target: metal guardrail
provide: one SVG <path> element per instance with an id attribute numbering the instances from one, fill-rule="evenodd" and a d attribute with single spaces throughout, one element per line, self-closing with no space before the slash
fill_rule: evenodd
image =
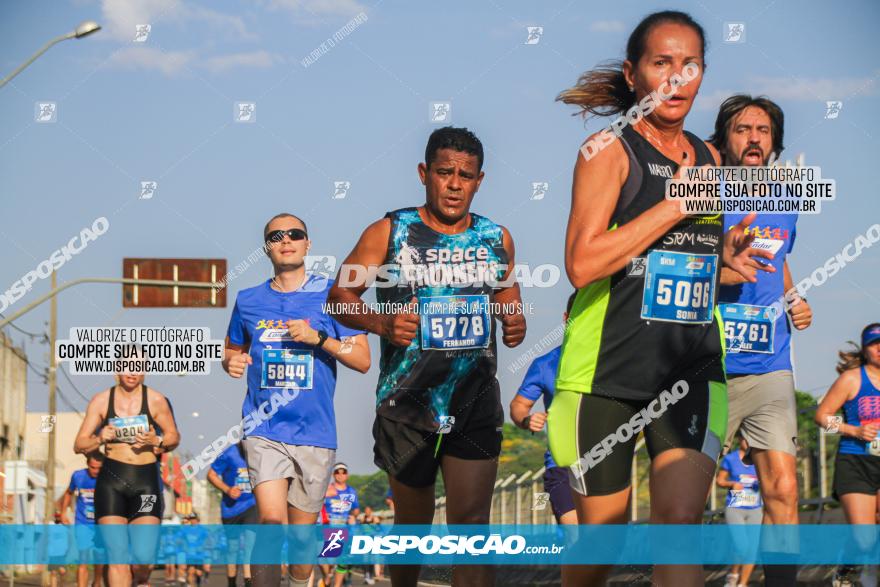
<path id="1" fill-rule="evenodd" d="M 519 475 L 511 474 L 504 478 L 496 479 L 490 519 L 491 524 L 556 524 L 550 504 L 548 495 L 544 491 L 542 478 L 546 468 L 542 467 L 535 471 L 527 471 Z M 435 514 L 433 523 L 438 524 L 446 523 L 446 497 L 442 496 L 435 499 Z"/>
<path id="2" fill-rule="evenodd" d="M 490 519 L 490 524 L 556 524 L 549 501 L 549 496 L 544 492 L 542 480 L 545 467 L 535 471 L 527 471 L 519 476 L 511 475 L 503 479 L 496 480 Z M 837 508 L 837 502 L 831 496 L 798 500 L 799 511 L 811 510 L 815 512 L 814 520 L 809 523 L 822 524 L 830 506 Z M 723 523 L 725 507 L 714 508 L 708 503 L 709 508 L 702 515 L 705 524 Z M 433 521 L 436 525 L 446 523 L 446 496 L 441 496 L 435 500 L 435 516 Z M 648 523 L 648 518 L 637 518 L 633 515 L 630 523 L 639 524 Z"/>

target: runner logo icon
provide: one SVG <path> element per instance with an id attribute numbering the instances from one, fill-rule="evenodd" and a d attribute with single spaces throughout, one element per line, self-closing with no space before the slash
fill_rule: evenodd
<path id="1" fill-rule="evenodd" d="M 335 558 L 342 554 L 343 550 L 344 544 L 348 537 L 348 530 L 344 529 L 324 529 L 324 542 L 320 556 L 322 558 Z"/>
<path id="2" fill-rule="evenodd" d="M 153 511 L 153 509 L 157 502 L 157 495 L 153 494 L 146 495 L 141 495 L 141 504 L 138 513 L 148 513 Z"/>

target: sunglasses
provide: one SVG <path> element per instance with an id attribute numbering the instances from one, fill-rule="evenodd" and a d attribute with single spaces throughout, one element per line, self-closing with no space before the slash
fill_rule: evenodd
<path id="1" fill-rule="evenodd" d="M 347 470 L 341 469 L 334 471 L 334 474 L 348 474 Z"/>
<path id="2" fill-rule="evenodd" d="M 265 243 L 278 242 L 283 240 L 284 236 L 287 236 L 290 240 L 295 241 L 307 239 L 307 234 L 303 229 L 293 228 L 295 229 L 283 230 L 274 230 L 266 234 L 265 239 Z"/>

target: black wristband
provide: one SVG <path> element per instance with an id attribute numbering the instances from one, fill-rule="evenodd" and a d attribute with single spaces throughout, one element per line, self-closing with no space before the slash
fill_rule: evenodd
<path id="1" fill-rule="evenodd" d="M 323 330 L 318 330 L 317 333 L 318 331 L 319 340 L 315 346 L 315 348 L 322 348 L 324 344 L 328 338 L 328 333 Z"/>
<path id="2" fill-rule="evenodd" d="M 531 414 L 530 414 L 521 420 L 520 425 L 521 428 L 527 430 L 529 429 Z"/>

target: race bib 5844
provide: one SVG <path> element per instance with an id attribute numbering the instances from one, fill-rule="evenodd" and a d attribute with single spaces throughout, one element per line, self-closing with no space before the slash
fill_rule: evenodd
<path id="1" fill-rule="evenodd" d="M 313 354 L 311 350 L 289 349 L 271 349 L 267 348 L 262 350 L 261 388 L 290 388 L 307 390 L 312 389 L 313 365 Z"/>

